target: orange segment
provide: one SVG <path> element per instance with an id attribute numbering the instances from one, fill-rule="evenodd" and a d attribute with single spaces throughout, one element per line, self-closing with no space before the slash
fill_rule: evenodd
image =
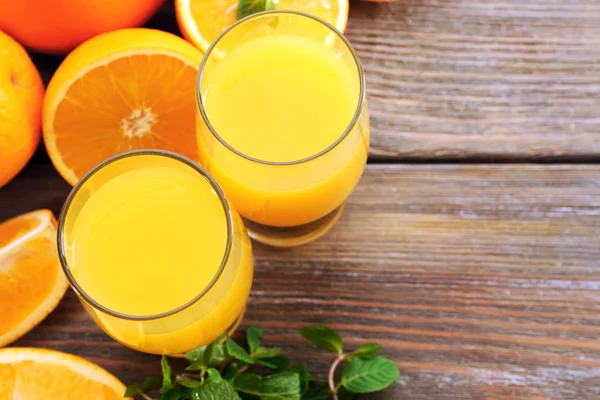
<path id="1" fill-rule="evenodd" d="M 176 0 L 175 4 L 178 23 L 184 37 L 205 52 L 221 32 L 236 21 L 236 16 L 238 0 Z M 274 0 L 276 10 L 295 10 L 309 13 L 327 21 L 343 33 L 345 29 L 348 17 L 348 0 Z"/>
<path id="2" fill-rule="evenodd" d="M 27 348 L 9 348 L 0 350 L 0 400 L 74 399 L 81 400 L 122 400 L 125 392 L 125 386 L 108 372 L 84 359 L 68 354 L 50 350 Z"/>
<path id="3" fill-rule="evenodd" d="M 56 306 L 66 291 L 68 283 L 61 269 L 56 248 L 56 220 L 49 210 L 39 210 L 12 219 L 0 224 L 0 305 L 0 347 L 10 343 L 26 333 L 45 318 Z"/>
<path id="4" fill-rule="evenodd" d="M 144 148 L 157 148 L 170 150 L 197 160 L 197 149 L 195 135 L 195 118 L 196 114 L 195 81 L 202 55 L 195 47 L 177 36 L 161 31 L 140 28 L 115 31 L 98 36 L 86 42 L 71 53 L 63 62 L 50 82 L 44 102 L 43 123 L 44 138 L 50 157 L 63 178 L 73 185 L 88 171 L 97 164 L 109 157 L 128 150 Z"/>

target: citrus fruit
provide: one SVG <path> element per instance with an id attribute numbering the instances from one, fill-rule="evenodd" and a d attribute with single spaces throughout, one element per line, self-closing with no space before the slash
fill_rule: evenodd
<path id="1" fill-rule="evenodd" d="M 0 223 L 0 347 L 10 343 L 26 333 L 45 318 L 57 305 L 68 287 L 68 283 L 61 269 L 56 248 L 56 221 L 50 210 L 37 210 Z"/>
<path id="2" fill-rule="evenodd" d="M 97 164 L 109 157 L 128 150 L 144 148 L 156 148 L 170 150 L 197 160 L 195 129 L 196 110 L 195 82 L 202 55 L 199 50 L 181 38 L 166 32 L 141 28 L 133 28 L 105 33 L 89 40 L 70 53 L 59 67 L 49 83 L 43 105 L 43 132 L 45 144 L 52 162 L 66 181 L 73 185 L 88 171 Z"/>
<path id="3" fill-rule="evenodd" d="M 24 48 L 9 36 L 0 31 L 0 188 L 14 177 L 26 164 L 33 154 L 39 141 L 41 128 L 41 112 L 44 89 L 40 76 Z"/>
<path id="4" fill-rule="evenodd" d="M 119 380 L 102 368 L 82 358 L 53 350 L 30 348 L 8 348 L 0 350 L 0 400 L 36 400 L 45 399 L 110 400 L 122 400 L 126 388 Z"/>
<path id="5" fill-rule="evenodd" d="M 235 22 L 238 0 L 176 0 L 175 4 L 178 23 L 184 37 L 205 52 L 222 31 Z M 345 29 L 348 17 L 348 0 L 317 0 L 313 1 L 301 0 L 274 0 L 276 10 L 294 10 L 306 12 L 321 18 L 330 23 L 343 33 Z"/>
<path id="6" fill-rule="evenodd" d="M 26 46 L 42 52 L 58 54 L 65 54 L 86 40 L 99 34 L 114 30 L 139 26 L 143 25 L 159 8 L 165 0 L 4 0 L 0 0 L 0 29 L 5 31 Z"/>

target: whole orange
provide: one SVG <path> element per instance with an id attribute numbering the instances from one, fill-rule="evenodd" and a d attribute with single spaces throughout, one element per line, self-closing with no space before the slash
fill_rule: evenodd
<path id="1" fill-rule="evenodd" d="M 39 73 L 23 47 L 12 38 L 0 31 L 0 188 L 14 177 L 27 163 L 33 154 L 39 141 L 41 132 L 41 117 L 44 88 Z"/>
<path id="2" fill-rule="evenodd" d="M 165 0 L 13 0 L 0 0 L 0 28 L 28 47 L 43 52 L 58 54 L 65 54 L 86 40 L 99 34 L 118 29 L 139 26 L 143 25 L 158 9 Z"/>

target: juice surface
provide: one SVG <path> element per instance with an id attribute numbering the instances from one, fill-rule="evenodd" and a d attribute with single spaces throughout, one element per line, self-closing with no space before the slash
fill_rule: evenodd
<path id="1" fill-rule="evenodd" d="M 140 154 L 123 157 L 104 166 L 84 181 L 68 207 L 61 233 L 67 265 L 77 283 L 90 298 L 111 311 L 132 316 L 151 316 L 176 310 L 203 293 L 201 297 L 186 307 L 165 317 L 137 320 L 110 315 L 82 300 L 83 305 L 97 324 L 114 339 L 132 348 L 149 353 L 178 355 L 207 344 L 232 327 L 243 312 L 252 284 L 253 265 L 250 241 L 238 213 L 230 206 L 227 215 L 219 197 L 210 182 L 198 171 L 186 163 L 169 156 L 153 154 Z M 231 246 L 224 266 L 217 279 L 213 282 L 225 256 L 228 243 L 228 214 L 232 219 Z"/>
<path id="2" fill-rule="evenodd" d="M 216 57 L 205 65 L 200 89 L 206 114 L 213 128 L 224 141 L 239 152 L 262 161 L 277 162 L 293 162 L 318 154 L 336 142 L 349 127 L 360 103 L 361 89 L 360 69 L 341 41 L 332 46 L 327 44 L 326 36 L 319 40 L 309 29 L 307 34 L 277 33 L 250 39 L 226 49 L 224 57 Z M 348 135 L 326 153 L 308 161 L 286 165 L 270 165 L 249 160 L 233 152 L 218 142 L 199 115 L 197 122 L 197 133 L 201 163 L 219 183 L 226 195 L 243 217 L 268 226 L 291 227 L 312 222 L 330 213 L 342 204 L 355 187 L 364 169 L 369 149 L 369 119 L 365 101 L 359 118 L 352 126 Z"/>
<path id="3" fill-rule="evenodd" d="M 356 110 L 358 99 L 356 75 L 335 51 L 312 39 L 292 34 L 278 34 L 252 39 L 230 53 L 220 64 L 217 70 L 209 77 L 210 83 L 203 94 L 208 119 L 222 138 L 235 149 L 249 156 L 265 161 L 296 161 L 318 153 L 334 143 L 344 132 L 350 123 Z"/>
<path id="4" fill-rule="evenodd" d="M 116 312 L 139 316 L 153 315 L 170 311 L 185 304 L 206 288 L 217 272 L 224 255 L 227 239 L 227 223 L 222 204 L 209 182 L 192 169 L 149 166 L 121 173 L 100 187 L 81 209 L 73 226 L 70 268 L 77 282 L 90 297 L 102 305 Z"/>

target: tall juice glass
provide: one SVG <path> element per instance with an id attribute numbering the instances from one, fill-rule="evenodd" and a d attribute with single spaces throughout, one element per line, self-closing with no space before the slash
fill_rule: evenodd
<path id="1" fill-rule="evenodd" d="M 360 179 L 367 159 L 369 144 L 369 120 L 365 96 L 364 75 L 358 57 L 346 39 L 331 25 L 307 14 L 291 11 L 272 11 L 253 15 L 236 23 L 222 34 L 207 51 L 200 68 L 197 85 L 198 114 L 197 131 L 201 164 L 215 177 L 232 203 L 243 217 L 250 234 L 256 240 L 275 246 L 294 246 L 314 240 L 329 230 L 341 215 L 345 201 Z"/>
<path id="2" fill-rule="evenodd" d="M 214 179 L 201 167 L 190 160 L 170 152 L 155 150 L 140 150 L 121 154 L 105 161 L 86 175 L 72 190 L 61 212 L 58 229 L 59 254 L 63 269 L 84 307 L 98 325 L 108 334 L 126 346 L 148 353 L 178 355 L 211 342 L 224 332 L 235 328 L 244 311 L 251 285 L 253 273 L 251 244 L 241 219 L 228 202 Z"/>

